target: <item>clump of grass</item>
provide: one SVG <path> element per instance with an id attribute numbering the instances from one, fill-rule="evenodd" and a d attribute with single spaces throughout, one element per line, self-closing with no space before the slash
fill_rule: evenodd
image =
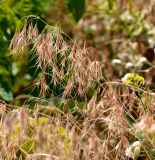
<path id="1" fill-rule="evenodd" d="M 0 122 L 1 133 L 0 140 L 2 145 L 0 154 L 2 159 L 39 159 L 43 158 L 48 159 L 80 159 L 89 160 L 91 159 L 122 160 L 127 156 L 126 151 L 129 147 L 132 150 L 129 144 L 138 141 L 141 145 L 139 152 L 135 157 L 138 158 L 151 160 L 154 155 L 154 150 L 150 149 L 155 146 L 154 139 L 154 111 L 153 107 L 154 101 L 154 95 L 145 90 L 145 88 L 139 88 L 142 92 L 140 96 L 136 96 L 137 88 L 132 87 L 120 82 L 106 82 L 103 76 L 103 69 L 101 63 L 98 58 L 92 58 L 90 48 L 86 48 L 85 43 L 82 47 L 78 46 L 77 42 L 70 39 L 70 43 L 66 39 L 67 35 L 58 28 L 46 25 L 40 33 L 37 29 L 37 21 L 34 26 L 28 18 L 22 31 L 15 34 L 11 42 L 10 48 L 12 52 L 12 58 L 18 61 L 23 60 L 23 50 L 28 52 L 31 57 L 36 60 L 36 68 L 41 70 L 36 86 L 40 85 L 40 93 L 44 98 L 42 101 L 49 105 L 42 108 L 41 103 L 33 110 L 26 108 L 14 109 L 7 113 L 5 109 L 1 114 L 1 124 Z M 45 100 L 45 95 L 51 90 L 50 85 L 55 86 L 62 86 L 62 94 L 61 101 L 71 99 L 75 101 L 73 110 L 78 111 L 81 113 L 66 112 L 65 107 L 61 110 Z M 138 85 L 144 82 L 143 78 L 132 73 L 128 78 L 130 85 L 137 84 L 136 87 L 141 87 Z M 81 108 L 80 100 L 76 100 L 75 95 L 80 95 L 84 100 L 84 104 Z M 95 85 L 93 92 L 88 96 L 89 89 Z M 125 158 L 134 158 L 134 152 L 131 156 Z M 34 21 L 38 20 L 38 17 L 33 17 Z M 49 78 L 50 84 L 47 83 L 47 77 Z M 146 126 L 141 129 L 141 124 Z M 149 125 L 152 128 L 149 130 Z M 7 105 L 3 104 L 5 108 Z"/>
<path id="2" fill-rule="evenodd" d="M 149 112 L 145 113 L 141 105 L 140 101 L 136 101 L 136 97 L 131 97 L 131 91 L 126 87 L 125 87 L 114 84 L 106 88 L 98 98 L 95 94 L 91 100 L 86 103 L 86 107 L 81 112 L 79 119 L 70 112 L 65 113 L 65 111 L 57 108 L 50 103 L 48 106 L 43 106 L 39 104 L 33 109 L 29 109 L 24 107 L 20 108 L 15 107 L 11 111 L 7 111 L 10 106 L 3 104 L 4 109 L 1 113 L 1 121 L 0 126 L 1 130 L 0 135 L 1 149 L 1 159 L 59 159 L 87 159 L 85 160 L 94 159 L 107 159 L 111 160 L 113 159 L 120 160 L 125 158 L 127 147 L 128 149 L 130 143 L 134 143 L 134 141 L 140 141 L 141 145 L 139 156 L 142 159 L 154 159 L 150 157 L 152 156 L 154 151 L 149 149 L 154 146 L 153 136 L 154 138 L 154 129 L 153 112 L 152 108 L 153 100 L 147 105 Z M 144 95 L 143 103 L 147 102 Z M 118 90 L 123 90 L 123 94 Z M 136 105 L 138 106 L 135 110 Z"/>
<path id="3" fill-rule="evenodd" d="M 71 147 L 71 143 L 69 137 L 67 137 L 67 131 L 62 124 L 62 122 L 61 117 L 57 113 L 53 118 L 48 115 L 43 116 L 39 115 L 42 113 L 37 108 L 33 111 L 24 107 L 23 108 L 15 109 L 13 110 L 7 114 L 5 112 L 1 112 L 1 122 L 0 126 L 1 130 L 0 134 L 1 150 L 0 155 L 1 159 L 29 159 L 27 160 L 36 159 L 54 159 L 58 158 L 65 159 L 65 158 L 69 159 L 73 159 L 73 151 Z"/>
<path id="4" fill-rule="evenodd" d="M 42 71 L 38 80 L 37 84 L 40 84 L 41 90 L 41 95 L 46 95 L 46 91 L 48 90 L 48 84 L 46 84 L 46 77 L 51 75 L 51 83 L 55 85 L 59 84 L 64 85 L 64 92 L 63 97 L 68 96 L 77 85 L 77 90 L 79 95 L 84 95 L 88 89 L 91 85 L 93 81 L 101 79 L 102 73 L 101 66 L 99 61 L 95 59 L 92 59 L 90 53 L 89 55 L 90 48 L 86 49 L 85 44 L 82 48 L 77 45 L 76 41 L 72 41 L 69 45 L 65 39 L 66 35 L 57 27 L 45 26 L 45 28 L 39 33 L 37 29 L 36 24 L 33 26 L 32 22 L 28 22 L 31 21 L 27 19 L 27 22 L 21 32 L 15 34 L 11 42 L 10 47 L 12 55 L 13 60 L 19 61 L 23 60 L 25 56 L 22 52 L 31 54 L 33 59 L 36 59 L 36 65 L 35 63 L 36 68 Z M 38 20 L 35 16 L 34 21 Z"/>

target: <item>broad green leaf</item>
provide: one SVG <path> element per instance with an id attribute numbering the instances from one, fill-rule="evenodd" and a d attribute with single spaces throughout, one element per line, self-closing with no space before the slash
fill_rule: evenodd
<path id="1" fill-rule="evenodd" d="M 110 10 L 112 10 L 115 2 L 115 0 L 108 0 L 108 5 Z"/>
<path id="2" fill-rule="evenodd" d="M 85 10 L 85 0 L 65 0 L 65 2 L 69 10 L 72 14 L 76 22 L 78 22 L 82 16 Z"/>
<path id="3" fill-rule="evenodd" d="M 13 99 L 13 95 L 11 91 L 6 91 L 5 88 L 4 89 L 1 85 L 0 88 L 0 97 L 6 101 L 12 101 Z"/>
<path id="4" fill-rule="evenodd" d="M 0 64 L 0 74 L 3 75 L 7 75 L 8 77 L 9 74 L 9 70 L 8 72 L 7 68 L 4 68 L 6 67 Z"/>

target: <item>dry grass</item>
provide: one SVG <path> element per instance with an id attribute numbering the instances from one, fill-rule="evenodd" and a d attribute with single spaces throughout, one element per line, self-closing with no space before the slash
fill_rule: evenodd
<path id="1" fill-rule="evenodd" d="M 143 104 L 147 103 L 147 112 L 145 112 L 140 101 L 138 101 L 133 97 L 128 88 L 123 88 L 115 84 L 113 89 L 108 86 L 103 92 L 99 98 L 95 94 L 92 98 L 86 105 L 86 107 L 81 111 L 81 115 L 78 119 L 71 114 L 73 113 L 64 113 L 50 104 L 46 106 L 37 105 L 33 110 L 24 107 L 10 111 L 6 110 L 10 107 L 5 104 L 1 104 L 3 107 L 1 114 L 0 132 L 1 150 L 0 155 L 2 159 L 78 159 L 76 160 L 83 159 L 88 160 L 92 159 L 97 160 L 101 159 L 110 160 L 114 159 L 118 160 L 125 159 L 125 151 L 128 147 L 130 142 L 140 141 L 142 145 L 140 159 L 154 159 L 151 156 L 151 149 L 153 151 L 155 144 L 153 139 L 155 132 L 153 112 L 154 112 L 152 106 L 155 100 L 148 102 L 145 95 L 143 97 Z M 120 89 L 125 92 L 122 94 L 118 93 Z M 135 102 L 138 108 L 135 111 Z M 129 102 L 125 102 L 127 98 Z"/>
<path id="2" fill-rule="evenodd" d="M 122 160 L 126 158 L 126 151 L 130 144 L 136 141 L 140 141 L 141 145 L 139 156 L 132 159 L 146 159 L 151 160 L 155 158 L 154 153 L 155 143 L 154 138 L 155 134 L 154 107 L 155 102 L 154 98 L 154 94 L 146 90 L 138 89 L 143 92 L 137 95 L 138 91 L 134 86 L 127 86 L 121 82 L 106 82 L 103 76 L 107 68 L 103 68 L 99 59 L 100 55 L 98 53 L 92 57 L 90 49 L 84 43 L 83 47 L 78 46 L 76 41 L 67 42 L 65 38 L 66 36 L 60 29 L 48 26 L 39 34 L 36 25 L 32 25 L 27 18 L 27 22 L 21 31 L 17 32 L 13 38 L 10 47 L 12 51 L 12 56 L 15 61 L 23 61 L 26 52 L 36 60 L 36 68 L 41 69 L 41 73 L 35 86 L 40 86 L 40 96 L 46 96 L 50 90 L 49 85 L 46 81 L 46 76 L 50 77 L 51 84 L 56 86 L 58 85 L 62 86 L 63 90 L 61 101 L 66 101 L 70 98 L 76 101 L 74 109 L 80 108 L 80 103 L 75 99 L 79 96 L 85 98 L 84 106 L 80 111 L 78 117 L 71 112 L 66 112 L 65 107 L 61 111 L 48 101 L 48 106 L 42 106 L 39 102 L 32 110 L 27 107 L 16 108 L 9 110 L 10 106 L 2 102 L 1 109 L 0 137 L 1 147 L 0 155 L 1 159 L 34 159 L 53 159 L 98 160 Z M 96 86 L 93 93 L 89 98 L 87 94 L 90 88 Z"/>

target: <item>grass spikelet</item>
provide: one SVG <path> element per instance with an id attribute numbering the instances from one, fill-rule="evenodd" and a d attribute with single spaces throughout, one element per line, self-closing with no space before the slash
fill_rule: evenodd
<path id="1" fill-rule="evenodd" d="M 20 31 L 15 34 L 11 41 L 10 46 L 10 55 L 11 55 L 13 60 L 16 61 L 23 63 L 27 61 L 26 60 L 28 55 L 28 45 L 26 33 L 26 27 L 25 25 L 23 29 L 20 33 Z"/>

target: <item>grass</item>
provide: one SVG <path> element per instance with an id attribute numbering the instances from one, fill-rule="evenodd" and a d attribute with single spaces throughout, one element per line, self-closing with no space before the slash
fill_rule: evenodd
<path id="1" fill-rule="evenodd" d="M 38 17 L 28 17 L 22 30 L 17 32 L 11 41 L 10 48 L 13 60 L 20 62 L 26 61 L 25 56 L 31 57 L 36 60 L 35 67 L 40 73 L 36 82 L 33 87 L 40 87 L 39 97 L 29 97 L 28 102 L 35 102 L 33 108 L 29 105 L 25 105 L 21 107 L 8 105 L 4 102 L 1 102 L 0 143 L 1 141 L 0 152 L 0 158 L 9 160 L 14 159 L 40 160 L 45 159 L 90 160 L 90 159 L 97 160 L 103 159 L 107 160 L 140 159 L 155 160 L 155 143 L 154 100 L 154 94 L 149 88 L 143 77 L 136 74 L 130 74 L 124 82 L 120 80 L 114 81 L 107 81 L 104 77 L 104 73 L 112 71 L 111 66 L 105 68 L 100 59 L 99 52 L 94 56 L 90 55 L 92 49 L 86 47 L 86 43 L 81 47 L 76 40 L 71 39 L 57 27 L 51 27 L 47 25 L 41 32 L 38 31 L 37 26 Z M 50 99 L 53 95 L 55 100 L 55 88 L 61 92 L 57 103 Z M 66 37 L 71 40 L 67 42 Z M 32 24 L 32 20 L 37 23 Z"/>

